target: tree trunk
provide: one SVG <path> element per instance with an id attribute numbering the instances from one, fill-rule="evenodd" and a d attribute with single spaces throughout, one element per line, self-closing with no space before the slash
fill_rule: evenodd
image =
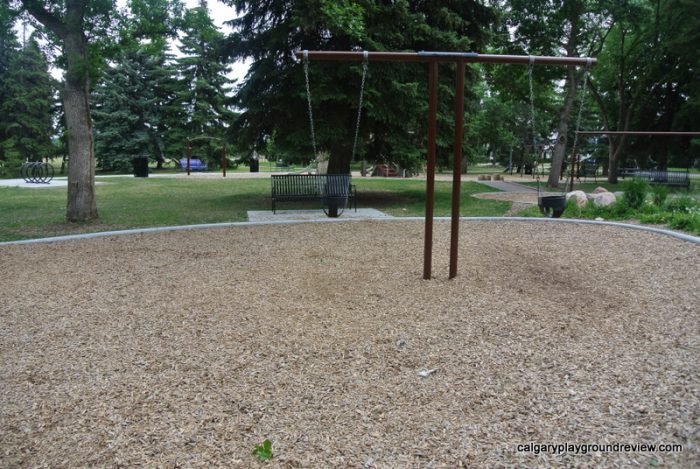
<path id="1" fill-rule="evenodd" d="M 67 127 L 69 158 L 68 185 L 67 220 L 71 222 L 91 220 L 97 217 L 97 211 L 95 193 L 95 163 L 92 126 L 89 105 L 89 81 L 87 67 L 86 41 L 81 31 L 73 31 L 68 33 L 64 39 L 65 54 L 67 61 L 66 79 L 63 97 L 64 108 Z"/>
<path id="2" fill-rule="evenodd" d="M 38 0 L 22 0 L 23 7 L 48 29 L 61 39 L 66 67 L 66 75 L 63 99 L 67 130 L 69 162 L 67 216 L 67 221 L 83 221 L 97 218 L 95 194 L 95 165 L 92 128 L 89 105 L 89 75 L 90 65 L 87 55 L 87 40 L 85 36 L 84 16 L 89 3 L 81 0 L 64 0 L 65 15 L 46 9 L 46 2 Z"/>
<path id="3" fill-rule="evenodd" d="M 568 136 L 569 122 L 577 91 L 577 83 L 576 68 L 573 66 L 568 66 L 565 84 L 566 94 L 563 107 L 559 115 L 559 122 L 557 130 L 557 139 L 552 154 L 552 162 L 548 179 L 546 186 L 554 189 L 558 187 L 562 171 L 562 164 L 566 155 L 566 149 L 568 141 Z M 578 35 L 580 31 L 579 24 L 582 4 L 577 3 L 569 6 L 575 6 L 575 8 L 569 10 L 570 29 L 565 49 L 568 57 L 576 56 L 579 39 Z M 571 172 L 575 168 L 570 168 Z"/>
<path id="4" fill-rule="evenodd" d="M 610 143 L 609 144 L 609 159 L 608 178 L 608 182 L 613 184 L 617 184 L 618 180 L 619 164 L 619 151 L 621 147 L 615 145 L 614 141 L 615 139 L 611 136 L 609 136 Z"/>
<path id="5" fill-rule="evenodd" d="M 330 155 L 328 169 L 328 174 L 350 174 L 351 152 L 349 148 L 341 143 L 333 143 L 330 148 Z"/>
<path id="6" fill-rule="evenodd" d="M 555 188 L 558 187 L 562 169 L 562 164 L 566 155 L 566 149 L 568 141 L 568 134 L 569 122 L 574 102 L 577 89 L 575 69 L 576 68 L 569 66 L 565 86 L 567 91 L 563 107 L 560 113 L 557 131 L 558 136 L 553 150 L 551 167 L 547 183 L 547 187 Z"/>
<path id="7" fill-rule="evenodd" d="M 626 159 L 621 156 L 624 155 L 627 144 L 627 135 L 622 135 L 614 138 L 611 135 L 610 142 L 609 161 L 610 165 L 609 167 L 608 182 L 616 184 L 618 181 L 618 174 L 621 162 L 624 163 Z M 627 130 L 626 126 L 623 130 Z"/>
<path id="8" fill-rule="evenodd" d="M 657 160 L 657 170 L 662 171 L 667 171 L 668 167 L 669 151 L 667 140 L 664 140 L 661 144 L 658 155 Z"/>

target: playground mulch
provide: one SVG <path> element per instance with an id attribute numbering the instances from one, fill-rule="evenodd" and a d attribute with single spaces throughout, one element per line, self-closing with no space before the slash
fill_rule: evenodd
<path id="1" fill-rule="evenodd" d="M 3 293 L 0 297 L 0 466 L 5 467 L 495 467 L 540 467 L 699 466 L 700 372 L 700 246 L 665 236 L 615 227 L 505 221 L 461 223 L 460 276 L 447 280 L 449 223 L 436 221 L 434 280 L 422 281 L 423 223 L 374 221 L 207 229 L 0 247 Z M 554 453 L 518 451 L 528 444 L 682 444 L 682 451 Z M 251 451 L 268 438 L 272 442 L 273 460 L 259 464 Z"/>

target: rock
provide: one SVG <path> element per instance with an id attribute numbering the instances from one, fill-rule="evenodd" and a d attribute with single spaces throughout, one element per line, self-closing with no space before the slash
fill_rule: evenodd
<path id="1" fill-rule="evenodd" d="M 612 205 L 617 200 L 614 194 L 606 191 L 599 193 L 593 195 L 593 204 L 596 206 L 603 207 Z"/>
<path id="2" fill-rule="evenodd" d="M 600 186 L 598 187 L 592 191 L 592 194 L 597 194 L 609 192 L 608 190 L 603 187 Z"/>
<path id="3" fill-rule="evenodd" d="M 437 372 L 438 370 L 436 367 L 435 369 L 431 369 L 425 370 L 419 372 L 418 375 L 422 377 L 428 377 Z"/>
<path id="4" fill-rule="evenodd" d="M 588 201 L 586 194 L 582 191 L 578 190 L 567 193 L 566 198 L 568 200 L 572 198 L 575 198 L 577 207 L 585 207 Z"/>

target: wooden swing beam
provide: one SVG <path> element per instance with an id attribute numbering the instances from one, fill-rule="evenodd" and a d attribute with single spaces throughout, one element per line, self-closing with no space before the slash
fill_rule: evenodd
<path id="1" fill-rule="evenodd" d="M 580 135 L 623 135 L 646 136 L 700 136 L 700 132 L 692 132 L 670 131 L 578 131 L 577 133 Z"/>
<path id="2" fill-rule="evenodd" d="M 426 173 L 426 195 L 423 278 L 430 279 L 432 267 L 434 192 L 436 154 L 438 82 L 438 63 L 449 62 L 456 64 L 456 88 L 454 154 L 451 222 L 450 261 L 449 279 L 457 276 L 462 156 L 464 105 L 464 85 L 465 63 L 484 63 L 582 66 L 591 66 L 596 64 L 596 59 L 589 58 L 482 54 L 470 52 L 435 52 L 431 51 L 411 52 L 322 51 L 296 51 L 297 58 L 320 61 L 365 61 L 421 62 L 429 64 L 428 157 Z"/>

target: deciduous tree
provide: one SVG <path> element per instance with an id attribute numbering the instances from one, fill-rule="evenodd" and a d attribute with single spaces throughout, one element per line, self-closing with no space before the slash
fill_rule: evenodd
<path id="1" fill-rule="evenodd" d="M 102 47 L 108 44 L 113 36 L 112 16 L 115 10 L 113 0 L 21 0 L 21 5 L 30 14 L 49 32 L 48 37 L 62 49 L 62 61 L 65 71 L 65 80 L 62 94 L 67 128 L 69 159 L 67 217 L 67 221 L 83 221 L 97 218 L 98 214 L 95 193 L 95 160 L 89 99 L 91 79 L 103 61 L 101 51 Z"/>

